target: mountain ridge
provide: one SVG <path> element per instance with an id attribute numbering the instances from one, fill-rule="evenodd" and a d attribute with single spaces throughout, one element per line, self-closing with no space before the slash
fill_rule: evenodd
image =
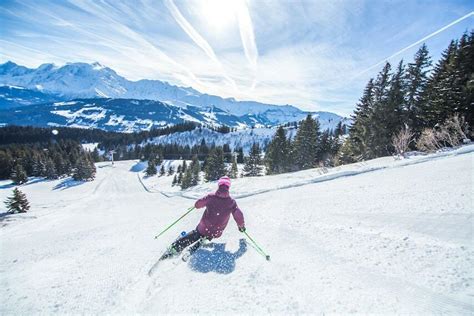
<path id="1" fill-rule="evenodd" d="M 175 86 L 163 81 L 146 79 L 131 81 L 117 74 L 114 70 L 99 63 L 68 63 L 63 66 L 56 66 L 52 64 L 43 64 L 36 68 L 28 68 L 10 61 L 0 65 L 0 101 L 0 109 L 13 108 L 44 103 L 43 107 L 36 106 L 35 111 L 44 112 L 46 108 L 55 111 L 55 102 L 79 100 L 89 100 L 81 104 L 85 106 L 99 102 L 103 107 L 102 99 L 116 99 L 124 108 L 114 108 L 118 116 L 122 115 L 129 116 L 130 122 L 151 119 L 153 123 L 145 124 L 147 129 L 166 125 L 188 120 L 205 124 L 239 127 L 272 126 L 301 120 L 310 113 L 318 116 L 322 124 L 328 128 L 334 128 L 340 120 L 347 123 L 347 119 L 330 112 L 307 112 L 290 105 L 279 105 L 267 104 L 254 101 L 237 101 L 233 98 L 225 98 L 199 92 L 193 88 Z M 133 118 L 136 102 L 142 107 L 147 101 L 156 101 L 155 106 L 163 107 L 172 106 L 173 110 L 168 107 L 169 113 L 173 113 L 168 120 L 165 116 L 149 117 L 141 110 L 139 115 Z M 4 112 L 0 117 L 0 123 L 7 124 L 29 120 L 23 116 Z M 37 114 L 43 119 L 56 113 L 50 112 Z M 110 125 L 100 125 L 95 127 L 109 130 Z M 130 129 L 123 127 L 120 131 L 135 131 L 135 128 Z M 35 115 L 30 110 L 19 110 Z M 66 114 L 76 119 L 78 115 Z M 77 125 L 69 120 L 67 124 Z M 143 124 L 135 124 L 144 128 Z M 58 123 L 54 121 L 45 123 Z M 7 115 L 9 119 L 3 119 Z"/>

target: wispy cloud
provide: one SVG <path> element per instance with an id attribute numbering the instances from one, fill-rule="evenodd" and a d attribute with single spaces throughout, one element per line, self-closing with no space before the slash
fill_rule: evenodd
<path id="1" fill-rule="evenodd" d="M 258 51 L 256 43 L 254 31 L 252 22 L 248 7 L 246 2 L 242 0 L 238 2 L 237 8 L 237 12 L 240 34 L 245 54 L 246 57 L 255 73 L 257 70 Z M 255 79 L 252 85 L 252 89 L 256 86 L 256 81 Z"/>
<path id="2" fill-rule="evenodd" d="M 188 35 L 206 54 L 219 68 L 223 76 L 232 86 L 237 91 L 237 87 L 235 81 L 226 74 L 222 65 L 211 46 L 209 44 L 195 29 L 186 19 L 181 13 L 172 0 L 165 0 L 164 2 L 166 6 L 179 25 Z"/>
<path id="3" fill-rule="evenodd" d="M 146 78 L 164 80 L 176 85 L 191 86 L 205 93 L 278 104 L 292 104 L 308 110 L 329 110 L 348 115 L 357 101 L 367 80 L 375 75 L 384 60 L 398 58 L 410 59 L 419 44 L 426 41 L 434 60 L 446 48 L 450 40 L 457 38 L 466 30 L 473 28 L 473 2 L 468 0 L 396 1 L 339 0 L 300 0 L 296 1 L 276 0 L 202 0 L 198 1 L 176 0 L 157 1 L 149 0 L 132 1 L 114 0 L 70 0 L 64 1 L 0 0 L 0 62 L 10 60 L 33 67 L 45 62 L 88 62 L 97 61 L 114 69 L 120 74 L 133 80 Z M 433 25 L 446 25 L 433 32 Z"/>

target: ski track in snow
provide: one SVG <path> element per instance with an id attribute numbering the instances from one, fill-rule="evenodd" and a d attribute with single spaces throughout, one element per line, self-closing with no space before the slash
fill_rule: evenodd
<path id="1" fill-rule="evenodd" d="M 473 145 L 453 151 L 396 161 L 389 157 L 334 169 L 322 174 L 316 169 L 285 175 L 235 180 L 233 190 L 245 215 L 248 232 L 273 259 L 269 263 L 248 244 L 244 243 L 232 219 L 222 237 L 199 250 L 186 262 L 175 261 L 163 262 L 151 278 L 146 274 L 168 245 L 184 230 L 189 231 L 196 226 L 202 211 L 193 211 L 178 224 L 157 240 L 152 237 L 183 214 L 195 198 L 214 188 L 215 183 L 205 184 L 183 193 L 150 190 L 142 179 L 142 168 L 137 168 L 134 161 L 116 162 L 114 167 L 101 162 L 95 182 L 73 183 L 66 179 L 54 181 L 36 180 L 19 188 L 27 194 L 32 206 L 29 213 L 0 216 L 0 314 L 79 313 L 207 313 L 218 314 L 307 313 L 474 314 L 473 235 Z M 0 199 L 10 195 L 12 187 L 3 181 L 0 185 Z"/>

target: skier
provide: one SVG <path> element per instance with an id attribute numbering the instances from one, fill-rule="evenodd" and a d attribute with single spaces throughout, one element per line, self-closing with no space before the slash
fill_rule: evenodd
<path id="1" fill-rule="evenodd" d="M 176 241 L 169 247 L 167 252 L 160 258 L 163 259 L 179 254 L 185 248 L 194 244 L 189 250 L 189 255 L 193 254 L 202 244 L 206 240 L 210 241 L 214 238 L 219 238 L 222 234 L 228 223 L 231 213 L 236 222 L 240 232 L 244 232 L 245 228 L 244 217 L 235 200 L 230 197 L 229 191 L 231 184 L 230 178 L 225 176 L 218 179 L 218 188 L 216 192 L 209 194 L 195 202 L 195 208 L 200 208 L 207 207 L 196 229 L 188 233 Z"/>

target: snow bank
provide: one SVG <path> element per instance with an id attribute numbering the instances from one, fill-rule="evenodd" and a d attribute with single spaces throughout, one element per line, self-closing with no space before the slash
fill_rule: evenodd
<path id="1" fill-rule="evenodd" d="M 443 151 L 426 155 L 414 155 L 404 159 L 394 159 L 394 157 L 384 157 L 364 162 L 355 163 L 332 168 L 318 168 L 283 174 L 260 177 L 251 177 L 241 178 L 233 180 L 232 191 L 233 198 L 243 198 L 258 194 L 320 182 L 327 181 L 343 177 L 352 176 L 364 173 L 390 168 L 396 168 L 420 163 L 449 156 L 453 156 L 470 153 L 474 152 L 474 143 L 452 150 Z M 170 190 L 164 181 L 157 185 L 149 188 L 149 192 L 159 192 L 168 196 L 174 196 L 179 195 L 186 198 L 193 199 L 200 197 L 208 192 L 215 190 L 216 186 L 216 182 L 205 183 L 180 192 L 178 188 Z"/>

